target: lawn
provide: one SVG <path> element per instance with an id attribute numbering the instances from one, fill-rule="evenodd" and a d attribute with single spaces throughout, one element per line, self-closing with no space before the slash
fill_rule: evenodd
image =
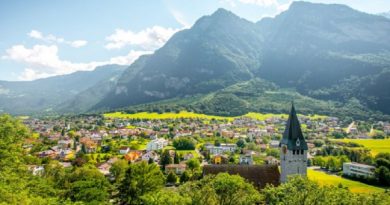
<path id="1" fill-rule="evenodd" d="M 372 154 L 374 156 L 380 152 L 383 152 L 390 153 L 390 139 L 342 139 L 338 141 L 347 142 L 353 142 L 364 146 L 365 147 L 370 149 Z"/>
<path id="2" fill-rule="evenodd" d="M 317 182 L 321 185 L 332 185 L 337 186 L 341 183 L 344 186 L 348 187 L 350 191 L 355 193 L 382 192 L 385 190 L 382 188 L 377 187 L 365 184 L 360 182 L 347 179 L 343 178 L 339 176 L 329 175 L 323 172 L 310 169 L 308 169 L 308 175 L 309 179 Z"/>
<path id="3" fill-rule="evenodd" d="M 176 150 L 176 152 L 182 156 L 183 156 L 189 153 L 192 153 L 195 158 L 198 158 L 199 156 L 199 154 L 194 150 Z"/>

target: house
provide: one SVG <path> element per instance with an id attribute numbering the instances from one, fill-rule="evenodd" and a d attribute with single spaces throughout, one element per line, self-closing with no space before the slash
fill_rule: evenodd
<path id="1" fill-rule="evenodd" d="M 204 165 L 203 170 L 203 176 L 210 175 L 216 175 L 219 173 L 227 173 L 233 175 L 239 175 L 244 178 L 250 182 L 259 189 L 262 189 L 268 184 L 275 186 L 278 186 L 280 182 L 280 173 L 277 165 L 229 165 L 225 164 L 223 165 Z"/>
<path id="2" fill-rule="evenodd" d="M 221 136 L 224 137 L 229 138 L 233 138 L 234 136 L 234 132 L 229 130 L 228 130 L 225 129 L 221 131 Z"/>
<path id="3" fill-rule="evenodd" d="M 130 148 L 126 146 L 122 146 L 121 148 L 120 146 L 119 153 L 123 155 L 127 154 L 130 150 Z"/>
<path id="4" fill-rule="evenodd" d="M 47 157 L 54 159 L 57 155 L 57 153 L 55 151 L 51 150 L 44 150 L 46 151 L 42 151 L 37 153 L 38 157 L 42 158 Z"/>
<path id="5" fill-rule="evenodd" d="M 97 146 L 97 145 L 94 141 L 89 138 L 83 137 L 85 138 L 81 138 L 80 141 L 80 143 L 84 145 L 86 149 L 87 154 L 88 153 L 91 153 L 96 152 Z"/>
<path id="6" fill-rule="evenodd" d="M 142 156 L 142 152 L 140 151 L 129 151 L 125 156 L 124 154 L 124 158 L 128 161 L 133 162 L 137 160 Z"/>
<path id="7" fill-rule="evenodd" d="M 164 148 L 164 147 L 168 145 L 168 141 L 162 138 L 158 138 L 158 139 L 153 140 L 148 143 L 147 146 L 146 150 L 148 151 L 155 150 L 160 150 Z"/>
<path id="8" fill-rule="evenodd" d="M 269 142 L 269 147 L 272 148 L 279 148 L 279 143 L 281 143 L 277 140 L 271 140 L 270 144 Z"/>
<path id="9" fill-rule="evenodd" d="M 44 171 L 45 171 L 43 166 L 33 165 L 32 164 L 29 168 L 29 170 L 33 173 L 31 174 L 38 176 L 36 175 L 40 176 L 43 175 Z"/>
<path id="10" fill-rule="evenodd" d="M 188 153 L 184 155 L 183 158 L 184 160 L 188 160 L 194 158 L 194 155 L 192 153 Z"/>
<path id="11" fill-rule="evenodd" d="M 68 168 L 72 167 L 72 164 L 69 162 L 60 162 L 60 165 L 64 167 L 64 168 Z"/>
<path id="12" fill-rule="evenodd" d="M 252 165 L 253 163 L 253 159 L 251 154 L 241 154 L 239 158 L 239 164 L 243 164 Z"/>
<path id="13" fill-rule="evenodd" d="M 103 174 L 105 175 L 109 175 L 110 173 L 111 164 L 110 164 L 107 162 L 104 163 L 99 166 L 98 167 L 99 171 Z"/>
<path id="14" fill-rule="evenodd" d="M 73 140 L 59 140 L 58 143 L 57 143 L 60 148 L 63 149 L 71 148 L 72 144 L 73 144 Z"/>
<path id="15" fill-rule="evenodd" d="M 145 161 L 150 161 L 148 160 L 153 159 L 154 163 L 155 162 L 159 159 L 159 155 L 155 152 L 153 151 L 149 151 L 147 152 L 143 155 L 142 156 L 142 160 Z"/>
<path id="16" fill-rule="evenodd" d="M 228 162 L 228 156 L 226 155 L 218 154 L 214 156 L 213 157 L 211 161 L 212 164 L 227 164 Z"/>
<path id="17" fill-rule="evenodd" d="M 186 170 L 187 166 L 186 164 L 169 164 L 165 166 L 165 173 L 167 174 L 171 172 L 175 173 L 176 174 L 180 175 Z"/>
<path id="18" fill-rule="evenodd" d="M 343 175 L 359 177 L 366 177 L 366 178 L 370 177 L 374 177 L 375 169 L 375 167 L 373 166 L 363 164 L 352 162 L 346 162 L 348 163 L 343 163 Z"/>
<path id="19" fill-rule="evenodd" d="M 237 149 L 237 145 L 235 144 L 222 144 L 219 146 L 212 145 L 210 144 L 206 144 L 205 147 L 205 149 L 209 151 L 212 155 L 218 154 L 222 154 L 226 152 L 233 152 Z"/>
<path id="20" fill-rule="evenodd" d="M 266 164 L 274 165 L 278 165 L 279 164 L 279 160 L 274 157 L 270 156 L 267 156 L 265 159 Z"/>

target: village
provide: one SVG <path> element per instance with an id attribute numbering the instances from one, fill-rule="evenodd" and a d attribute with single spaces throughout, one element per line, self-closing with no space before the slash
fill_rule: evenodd
<path id="1" fill-rule="evenodd" d="M 286 125 L 286 118 L 279 116 L 270 117 L 263 120 L 247 117 L 239 117 L 232 120 L 220 119 L 183 118 L 165 119 L 156 119 L 112 118 L 102 115 L 80 116 L 52 119 L 25 119 L 24 123 L 34 132 L 34 136 L 28 139 L 23 146 L 31 155 L 35 155 L 41 159 L 41 163 L 29 167 L 35 175 L 43 174 L 45 162 L 56 160 L 65 168 L 87 164 L 91 164 L 97 167 L 100 172 L 109 178 L 113 176 L 110 170 L 115 162 L 119 160 L 125 160 L 129 163 L 135 163 L 141 161 L 158 164 L 165 174 L 174 176 L 170 184 L 173 185 L 189 176 L 202 175 L 202 169 L 205 165 L 230 164 L 263 165 L 261 164 L 280 165 L 280 149 L 279 144 Z M 313 117 L 300 115 L 299 119 L 309 149 L 307 154 L 309 167 L 319 169 L 326 172 L 333 172 L 352 177 L 365 178 L 374 176 L 375 168 L 367 157 L 369 152 L 367 148 L 360 149 L 355 153 L 329 153 L 362 146 L 356 143 L 350 142 L 336 141 L 342 138 L 359 139 L 387 138 L 390 133 L 390 124 L 386 122 L 376 122 L 364 129 L 363 122 L 344 122 L 335 117 Z M 350 155 L 358 155 L 358 159 L 352 161 Z M 376 134 L 372 135 L 374 127 Z M 365 171 L 355 171 L 361 169 Z"/>

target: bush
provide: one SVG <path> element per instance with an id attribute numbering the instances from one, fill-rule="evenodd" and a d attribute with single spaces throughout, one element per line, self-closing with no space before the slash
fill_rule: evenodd
<path id="1" fill-rule="evenodd" d="M 177 139 L 173 141 L 173 145 L 176 149 L 177 150 L 195 150 L 195 142 L 192 140 L 188 138 L 179 138 L 181 139 Z"/>

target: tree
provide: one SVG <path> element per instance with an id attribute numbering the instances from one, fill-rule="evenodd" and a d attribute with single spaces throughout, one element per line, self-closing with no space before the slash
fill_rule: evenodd
<path id="1" fill-rule="evenodd" d="M 188 171 L 184 171 L 180 177 L 180 183 L 184 183 L 190 180 L 190 175 Z"/>
<path id="2" fill-rule="evenodd" d="M 195 150 L 195 143 L 192 139 L 186 138 L 178 138 L 180 139 L 175 139 L 173 142 L 173 146 L 178 150 Z"/>
<path id="3" fill-rule="evenodd" d="M 109 197 L 108 189 L 110 189 L 110 185 L 108 181 L 102 173 L 93 166 L 83 166 L 85 167 L 78 168 L 69 176 L 68 180 L 70 183 L 70 188 L 66 195 L 74 202 L 79 201 L 92 204 L 100 204 L 107 201 Z"/>
<path id="4" fill-rule="evenodd" d="M 218 139 L 214 141 L 214 146 L 218 146 L 217 147 L 221 146 L 221 144 L 220 139 L 219 141 Z"/>
<path id="5" fill-rule="evenodd" d="M 179 164 L 180 163 L 180 159 L 179 155 L 175 150 L 174 159 L 174 164 Z"/>
<path id="6" fill-rule="evenodd" d="M 243 139 L 239 139 L 236 144 L 238 147 L 243 148 L 245 147 L 245 141 Z"/>
<path id="7" fill-rule="evenodd" d="M 171 164 L 172 163 L 172 159 L 170 155 L 169 150 L 164 150 L 164 152 L 163 152 L 161 157 L 160 164 L 162 165 L 162 169 L 165 170 L 165 166 L 168 164 Z"/>
<path id="8" fill-rule="evenodd" d="M 113 176 L 115 178 L 115 182 L 118 183 L 119 183 L 124 179 L 126 171 L 128 167 L 129 166 L 127 161 L 125 160 L 120 159 L 116 161 L 112 164 L 112 165 L 109 171 Z"/>
<path id="9" fill-rule="evenodd" d="M 260 203 L 260 196 L 257 190 L 253 186 L 252 184 L 248 183 L 241 177 L 237 175 L 230 175 L 226 173 L 221 173 L 216 176 L 207 176 L 201 180 L 188 182 L 183 185 L 179 187 L 179 192 L 181 196 L 191 199 L 191 204 L 209 204 L 213 205 L 220 204 L 220 205 L 235 204 L 245 205 Z"/>
<path id="10" fill-rule="evenodd" d="M 148 160 L 148 164 L 153 164 L 154 162 L 153 158 L 150 157 Z"/>
<path id="11" fill-rule="evenodd" d="M 264 194 L 265 204 L 287 204 L 291 205 L 328 204 L 367 204 L 371 205 L 378 204 L 386 204 L 390 200 L 390 196 L 385 193 L 379 194 L 375 194 L 359 195 L 352 193 L 347 189 L 342 186 L 321 186 L 315 182 L 309 180 L 298 176 L 290 178 L 288 182 L 284 183 L 277 187 L 269 186 L 262 190 L 263 196 Z"/>
<path id="12" fill-rule="evenodd" d="M 390 171 L 387 167 L 383 166 L 381 166 L 377 169 L 376 170 L 376 175 L 378 179 L 378 181 L 385 185 L 390 185 Z"/>
<path id="13" fill-rule="evenodd" d="M 144 204 L 151 205 L 190 205 L 191 203 L 191 199 L 187 197 L 182 196 L 177 192 L 173 190 L 163 189 L 156 192 L 152 192 L 154 193 L 147 194 L 142 197 L 142 202 L 143 200 Z"/>
<path id="14" fill-rule="evenodd" d="M 163 173 L 160 170 L 155 164 L 148 164 L 145 162 L 141 162 L 139 163 L 131 164 L 127 170 L 124 178 L 119 188 L 119 193 L 120 201 L 125 204 L 141 204 L 141 197 L 145 195 L 158 190 L 164 186 L 165 180 Z"/>
<path id="15" fill-rule="evenodd" d="M 167 183 L 174 184 L 177 182 L 177 175 L 175 173 L 171 172 L 170 171 L 167 177 Z"/>
<path id="16" fill-rule="evenodd" d="M 193 158 L 189 160 L 186 162 L 186 163 L 188 167 L 192 172 L 193 174 L 194 170 L 195 170 L 199 168 L 200 167 L 200 163 L 198 159 Z"/>
<path id="17" fill-rule="evenodd" d="M 22 146 L 25 139 L 30 136 L 29 131 L 20 121 L 8 115 L 0 115 L 0 204 L 56 204 L 59 202 L 53 197 L 59 193 L 57 191 L 51 183 L 51 180 L 37 176 L 33 176 L 28 170 L 26 165 L 29 160 L 36 161 L 35 156 L 28 157 L 24 152 Z"/>
<path id="18" fill-rule="evenodd" d="M 84 154 L 88 153 L 87 152 L 87 150 L 85 144 L 82 144 L 81 148 L 81 152 Z"/>

